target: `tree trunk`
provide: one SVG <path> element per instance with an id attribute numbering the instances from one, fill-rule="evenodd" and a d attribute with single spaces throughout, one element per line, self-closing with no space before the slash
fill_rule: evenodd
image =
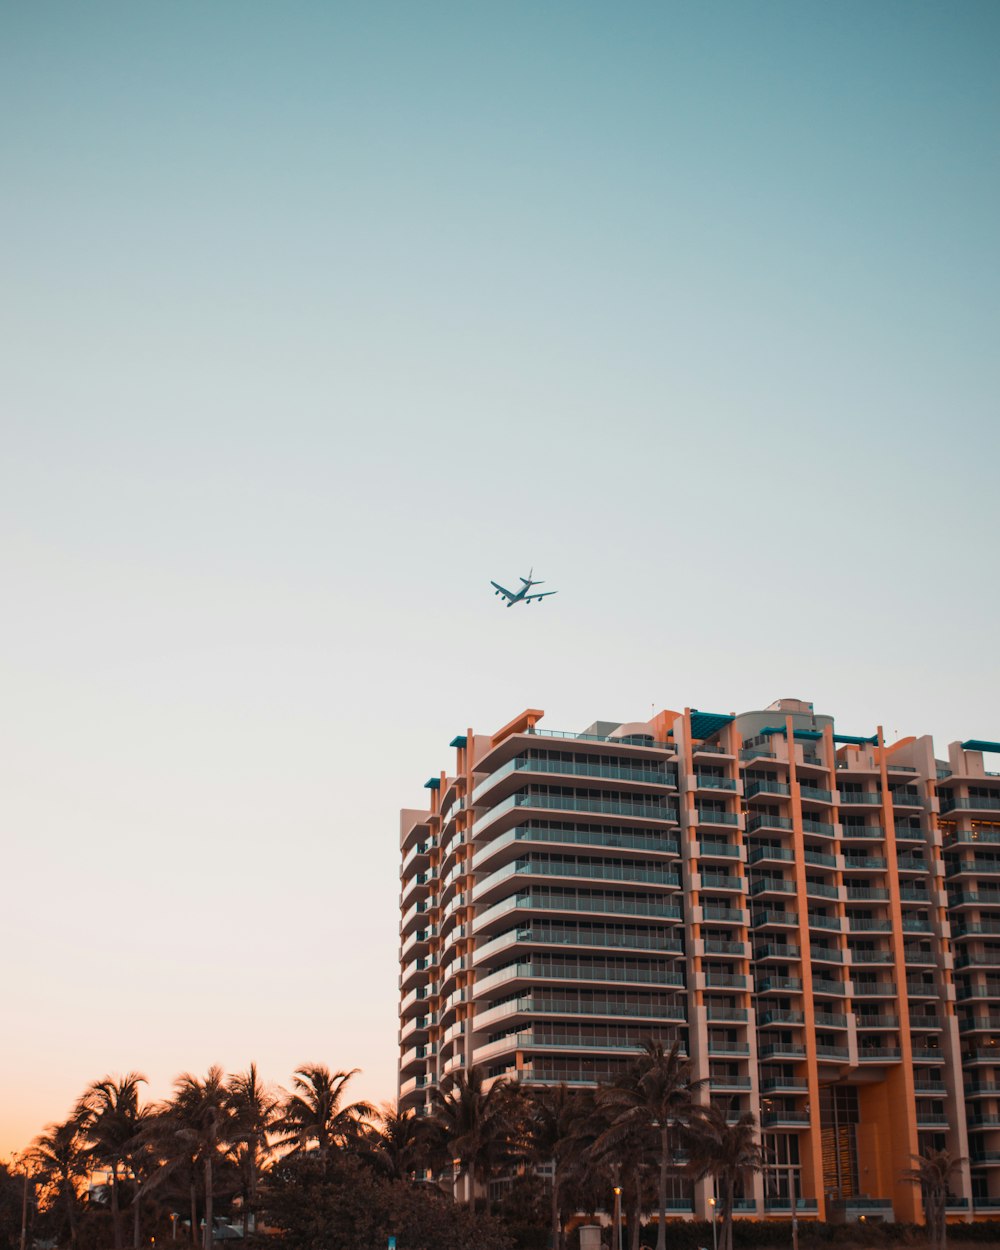
<path id="1" fill-rule="evenodd" d="M 662 1125 L 661 1129 L 659 1183 L 659 1221 L 657 1235 L 656 1250 L 666 1250 L 666 1230 L 667 1198 L 669 1155 L 669 1131 L 667 1125 Z"/>
<path id="2" fill-rule="evenodd" d="M 723 1199 L 724 1203 L 723 1220 L 723 1250 L 732 1250 L 733 1234 L 733 1218 L 734 1184 L 731 1179 L 727 1179 L 723 1186 Z"/>
<path id="3" fill-rule="evenodd" d="M 197 1245 L 198 1232 L 196 1182 L 193 1170 L 192 1171 L 190 1190 L 191 1214 L 191 1226 L 190 1233 L 192 1246 Z"/>
<path id="4" fill-rule="evenodd" d="M 134 1250 L 139 1250 L 140 1246 L 141 1236 L 140 1203 L 141 1186 L 137 1183 L 133 1201 L 133 1246 Z"/>
<path id="5" fill-rule="evenodd" d="M 117 1164 L 112 1167 L 111 1203 L 114 1241 L 115 1250 L 123 1250 L 123 1242 L 120 1221 Z"/>
<path id="6" fill-rule="evenodd" d="M 65 1193 L 70 1236 L 70 1243 L 72 1250 L 76 1250 L 77 1242 L 77 1233 L 75 1204 L 76 1200 L 74 1189 L 71 1181 L 67 1176 L 64 1192 Z"/>
<path id="7" fill-rule="evenodd" d="M 641 1210 L 638 1199 L 628 1214 L 628 1222 L 630 1250 L 640 1250 L 641 1222 Z"/>
<path id="8" fill-rule="evenodd" d="M 204 1165 L 205 1193 L 205 1223 L 204 1250 L 212 1250 L 213 1240 L 213 1189 L 212 1158 L 210 1150 L 206 1155 Z"/>
<path id="9" fill-rule="evenodd" d="M 551 1234 L 552 1250 L 561 1250 L 561 1224 L 559 1198 L 559 1188 L 558 1163 L 553 1159 L 553 1172 L 551 1202 Z"/>

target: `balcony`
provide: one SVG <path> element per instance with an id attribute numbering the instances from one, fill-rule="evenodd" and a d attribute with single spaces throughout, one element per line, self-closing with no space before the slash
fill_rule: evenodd
<path id="1" fill-rule="evenodd" d="M 748 865 L 753 865 L 764 862 L 789 863 L 795 860 L 794 850 L 782 847 L 762 846 L 753 849 L 749 854 L 747 860 Z"/>
<path id="2" fill-rule="evenodd" d="M 986 1014 L 960 1018 L 958 1024 L 959 1033 L 988 1032 L 1000 1032 L 1000 1014 Z"/>
<path id="3" fill-rule="evenodd" d="M 991 813 L 1000 811 L 1000 797 L 957 797 L 947 794 L 942 794 L 940 798 L 941 809 L 941 816 L 953 811 L 959 811 L 975 813 Z"/>
<path id="4" fill-rule="evenodd" d="M 712 1000 L 708 1000 L 706 1006 L 706 1017 L 709 1022 L 720 1022 L 747 1023 L 749 1018 L 749 1010 L 742 1008 L 735 1008 L 715 1005 Z"/>
<path id="5" fill-rule="evenodd" d="M 758 995 L 773 993 L 783 993 L 791 991 L 798 992 L 802 991 L 802 982 L 800 978 L 781 976 L 770 977 L 766 976 L 757 980 L 756 989 Z"/>
<path id="6" fill-rule="evenodd" d="M 869 964 L 892 965 L 896 962 L 893 952 L 889 949 L 879 950 L 857 950 L 851 949 L 851 964 Z"/>
<path id="7" fill-rule="evenodd" d="M 783 1042 L 777 1042 L 764 1044 L 759 1048 L 758 1057 L 762 1060 L 794 1060 L 804 1058 L 807 1052 L 805 1046 L 797 1043 Z"/>
<path id="8" fill-rule="evenodd" d="M 844 996 L 846 992 L 847 988 L 844 982 L 831 979 L 813 976 L 812 981 L 812 988 L 814 995 Z"/>
<path id="9" fill-rule="evenodd" d="M 701 858 L 742 859 L 742 848 L 729 842 L 715 842 L 702 839 L 697 846 L 697 854 Z"/>
<path id="10" fill-rule="evenodd" d="M 706 869 L 702 869 L 699 875 L 701 891 L 721 891 L 728 890 L 742 893 L 744 885 L 744 879 L 740 876 L 722 873 Z"/>
<path id="11" fill-rule="evenodd" d="M 687 1018 L 685 1006 L 676 1003 L 574 996 L 568 997 L 553 994 L 536 993 L 520 995 L 507 1001 L 490 1006 L 476 1013 L 475 1028 L 481 1030 L 501 1020 L 519 1015 L 536 1016 L 582 1016 L 600 1019 L 639 1019 L 666 1022 L 685 1022 Z"/>
<path id="12" fill-rule="evenodd" d="M 641 862 L 633 863 L 625 861 L 609 864 L 588 860 L 528 858 L 516 861 L 487 875 L 474 886 L 472 896 L 475 902 L 485 901 L 493 892 L 515 879 L 546 877 L 575 880 L 651 885 L 675 889 L 679 887 L 679 879 L 676 874 L 659 867 L 648 867 Z"/>
<path id="13" fill-rule="evenodd" d="M 571 912 L 579 915 L 622 916 L 681 920 L 681 909 L 676 903 L 641 897 L 624 898 L 614 894 L 607 896 L 592 893 L 580 895 L 574 891 L 555 893 L 542 889 L 528 889 L 504 899 L 476 916 L 473 922 L 473 932 L 480 933 L 487 931 L 490 926 L 518 910 L 538 912 Z"/>
<path id="14" fill-rule="evenodd" d="M 712 903 L 703 903 L 702 908 L 703 920 L 718 924 L 729 924 L 741 926 L 748 924 L 748 913 L 740 908 L 727 907 Z"/>
<path id="15" fill-rule="evenodd" d="M 560 760 L 518 756 L 497 769 L 474 788 L 471 799 L 473 805 L 480 804 L 483 796 L 491 790 L 502 780 L 513 775 L 532 774 L 551 776 L 580 777 L 608 780 L 641 786 L 661 788 L 676 788 L 676 774 L 673 768 L 644 767 L 639 765 L 605 765 L 580 761 L 574 762 Z"/>
<path id="16" fill-rule="evenodd" d="M 808 1127 L 811 1121 L 809 1115 L 800 1110 L 775 1110 L 762 1112 L 761 1123 L 763 1127 L 772 1128 L 779 1128 Z"/>
<path id="17" fill-rule="evenodd" d="M 795 881 L 774 877 L 757 877 L 750 885 L 750 896 L 755 897 L 769 895 L 793 895 L 796 891 Z"/>
<path id="18" fill-rule="evenodd" d="M 748 944 L 744 942 L 707 938 L 704 942 L 704 954 L 709 955 L 716 954 L 733 956 L 744 958 L 749 955 Z"/>
<path id="19" fill-rule="evenodd" d="M 760 794 L 774 795 L 784 797 L 790 796 L 791 790 L 788 784 L 768 779 L 750 781 L 746 787 L 745 796 L 748 800 Z"/>
<path id="20" fill-rule="evenodd" d="M 759 1015 L 757 1019 L 758 1027 L 762 1029 L 769 1027 L 777 1027 L 789 1025 L 804 1025 L 804 1015 L 801 1011 L 775 1010 L 767 1011 Z"/>
<path id="21" fill-rule="evenodd" d="M 788 818 L 764 813 L 755 813 L 748 818 L 746 832 L 750 834 L 760 831 L 789 831 L 794 828 L 792 820 Z"/>
<path id="22" fill-rule="evenodd" d="M 735 779 L 704 774 L 696 773 L 695 778 L 695 785 L 697 789 L 729 791 L 735 792 L 739 786 Z"/>
<path id="23" fill-rule="evenodd" d="M 753 958 L 756 962 L 764 962 L 770 960 L 795 960 L 799 958 L 801 953 L 800 949 L 797 945 L 776 943 L 769 943 L 754 949 Z"/>
<path id="24" fill-rule="evenodd" d="M 742 818 L 738 813 L 708 809 L 696 807 L 697 820 L 699 827 L 707 825 L 724 826 L 736 828 L 740 827 Z"/>
<path id="25" fill-rule="evenodd" d="M 798 914 L 793 912 L 781 911 L 768 909 L 755 914 L 752 923 L 754 929 L 769 927 L 789 928 L 798 929 Z"/>
<path id="26" fill-rule="evenodd" d="M 649 821 L 676 824 L 679 815 L 675 806 L 620 799 L 597 799 L 566 794 L 540 793 L 529 791 L 515 794 L 499 803 L 473 824 L 472 837 L 477 837 L 501 818 L 524 809 L 528 810 L 568 812 L 617 817 L 624 820 L 632 820 L 642 823 Z"/>
<path id="27" fill-rule="evenodd" d="M 539 844 L 543 846 L 579 846 L 641 852 L 656 855 L 679 855 L 680 848 L 677 839 L 647 834 L 637 830 L 617 833 L 603 832 L 600 826 L 571 828 L 516 826 L 479 848 L 471 863 L 474 870 L 480 870 L 485 864 L 511 850 L 516 854 L 518 849 L 528 844 Z"/>
<path id="28" fill-rule="evenodd" d="M 802 828 L 804 833 L 827 838 L 833 838 L 836 833 L 836 828 L 832 823 L 817 821 L 810 818 L 803 818 L 802 823 Z"/>
<path id="29" fill-rule="evenodd" d="M 849 1058 L 849 1049 L 845 1046 L 836 1046 L 818 1043 L 815 1048 L 817 1057 L 820 1061 L 825 1061 L 841 1063 L 846 1063 Z"/>

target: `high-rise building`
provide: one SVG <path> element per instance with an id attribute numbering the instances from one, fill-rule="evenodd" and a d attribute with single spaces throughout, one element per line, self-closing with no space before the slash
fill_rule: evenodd
<path id="1" fill-rule="evenodd" d="M 1000 743 L 972 740 L 952 744 L 941 761 L 926 735 L 886 744 L 881 733 L 844 734 L 808 703 L 786 699 L 741 715 L 666 711 L 643 723 L 598 722 L 580 733 L 542 729 L 540 711 L 528 710 L 495 733 L 456 736 L 454 767 L 428 781 L 429 807 L 401 812 L 400 1105 L 421 1110 L 448 1075 L 472 1066 L 526 1083 L 592 1084 L 622 1071 L 649 1037 L 683 1044 L 706 1099 L 759 1118 L 768 1166 L 741 1199 L 741 1214 L 762 1217 L 798 1211 L 827 1219 L 917 1218 L 920 1192 L 901 1177 L 924 1148 L 945 1148 L 969 1162 L 954 1179 L 951 1210 L 968 1218 L 1000 1211 L 1000 775 L 987 772 L 983 761 Z M 679 1213 L 707 1216 L 709 1187 L 678 1182 L 671 1203 Z"/>

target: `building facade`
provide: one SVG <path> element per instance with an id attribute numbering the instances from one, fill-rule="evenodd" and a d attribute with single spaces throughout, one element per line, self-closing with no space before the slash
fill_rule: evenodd
<path id="1" fill-rule="evenodd" d="M 925 1147 L 944 1148 L 969 1162 L 954 1179 L 952 1212 L 967 1218 L 1000 1214 L 1000 778 L 983 765 L 1000 744 L 975 739 L 953 744 L 939 761 L 930 738 L 842 734 L 807 702 L 780 700 L 766 709 L 739 715 L 664 711 L 643 723 L 596 723 L 581 734 L 543 729 L 540 710 L 528 710 L 494 734 L 465 733 L 453 739 L 454 767 L 427 782 L 429 806 L 401 812 L 400 1106 L 426 1111 L 434 1088 L 464 1067 L 532 1083 L 595 1084 L 623 1070 L 648 1038 L 680 1042 L 705 1086 L 700 1097 L 758 1117 L 769 1164 L 740 1202 L 743 1215 L 765 1217 L 797 1211 L 824 1219 L 919 1218 L 919 1191 L 900 1177 Z M 671 1203 L 678 1212 L 707 1217 L 710 1190 L 678 1183 Z"/>

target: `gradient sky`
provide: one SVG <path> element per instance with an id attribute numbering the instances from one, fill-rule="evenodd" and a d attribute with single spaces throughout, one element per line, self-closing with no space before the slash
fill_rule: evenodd
<path id="1" fill-rule="evenodd" d="M 549 727 L 581 729 L 595 719 L 639 719 L 664 706 L 740 712 L 784 695 L 811 699 L 846 732 L 933 732 L 940 751 L 958 736 L 1000 737 L 997 556 L 1000 10 L 996 3 L 362 4 L 174 2 L 0 5 L 0 577 L 0 802 L 4 1010 L 0 1041 L 0 1155 L 22 1146 L 104 1072 L 140 1068 L 161 1096 L 179 1071 L 257 1063 L 277 1082 L 307 1059 L 364 1068 L 356 1093 L 381 1100 L 394 1094 L 399 806 L 418 806 L 455 733 L 496 728 L 525 706 L 545 707 Z M 509 583 L 531 566 L 561 593 L 540 608 L 503 611 L 487 582 Z"/>

